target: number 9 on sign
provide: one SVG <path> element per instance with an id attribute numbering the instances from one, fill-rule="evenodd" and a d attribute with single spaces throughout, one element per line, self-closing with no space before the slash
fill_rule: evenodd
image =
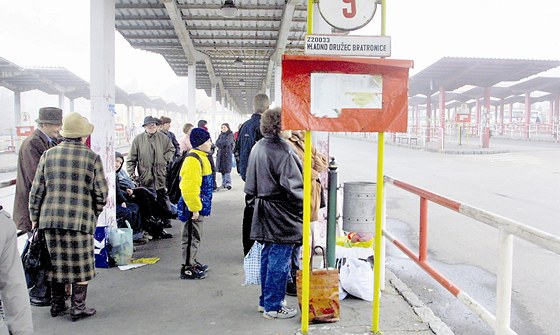
<path id="1" fill-rule="evenodd" d="M 376 12 L 377 2 L 376 0 L 319 0 L 318 5 L 319 11 L 326 22 L 330 25 L 338 29 L 347 31 L 361 28 L 370 22 Z"/>

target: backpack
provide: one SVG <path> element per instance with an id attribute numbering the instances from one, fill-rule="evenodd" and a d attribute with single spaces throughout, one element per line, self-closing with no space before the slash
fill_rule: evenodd
<path id="1" fill-rule="evenodd" d="M 181 195 L 181 191 L 179 186 L 180 182 L 180 173 L 182 165 L 186 157 L 188 156 L 197 158 L 202 166 L 202 162 L 199 156 L 193 153 L 189 153 L 185 151 L 182 155 L 174 159 L 168 167 L 166 182 L 167 194 L 172 204 L 177 204 Z"/>

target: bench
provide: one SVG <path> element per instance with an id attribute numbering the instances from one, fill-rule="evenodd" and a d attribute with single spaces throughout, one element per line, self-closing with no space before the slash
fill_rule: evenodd
<path id="1" fill-rule="evenodd" d="M 409 145 L 412 145 L 413 140 L 414 142 L 415 143 L 413 144 L 418 145 L 418 137 L 414 136 L 406 135 L 398 135 L 397 134 L 396 139 L 398 143 L 403 143 L 403 142 Z"/>

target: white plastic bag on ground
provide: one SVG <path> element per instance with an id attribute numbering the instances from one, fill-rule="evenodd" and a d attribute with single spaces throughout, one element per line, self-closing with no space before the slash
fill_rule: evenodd
<path id="1" fill-rule="evenodd" d="M 373 301 L 373 249 L 371 244 L 361 242 L 359 243 L 351 243 L 347 242 L 343 245 L 338 244 L 337 240 L 336 251 L 336 266 L 339 270 L 340 274 L 339 278 L 340 282 L 340 292 L 344 292 L 361 299 L 369 301 Z M 340 297 L 341 301 L 343 296 L 341 293 Z M 361 247 L 363 245 L 368 247 Z"/>
<path id="2" fill-rule="evenodd" d="M 369 301 L 373 301 L 373 283 L 374 273 L 369 262 L 356 258 L 347 258 L 345 264 L 340 267 L 340 273 L 339 278 L 341 287 L 349 294 L 361 299 Z"/>

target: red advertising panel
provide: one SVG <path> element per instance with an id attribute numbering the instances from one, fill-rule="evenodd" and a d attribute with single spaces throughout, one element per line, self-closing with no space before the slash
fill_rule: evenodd
<path id="1" fill-rule="evenodd" d="M 455 116 L 455 122 L 460 123 L 470 123 L 471 121 L 471 116 L 472 115 L 468 114 L 457 113 Z"/>
<path id="2" fill-rule="evenodd" d="M 16 126 L 16 132 L 17 136 L 26 137 L 30 135 L 34 130 L 34 126 Z"/>
<path id="3" fill-rule="evenodd" d="M 284 55 L 282 62 L 282 124 L 284 129 L 299 130 L 311 130 L 337 132 L 406 132 L 408 115 L 408 73 L 413 64 L 412 60 L 400 60 L 372 58 Z"/>

